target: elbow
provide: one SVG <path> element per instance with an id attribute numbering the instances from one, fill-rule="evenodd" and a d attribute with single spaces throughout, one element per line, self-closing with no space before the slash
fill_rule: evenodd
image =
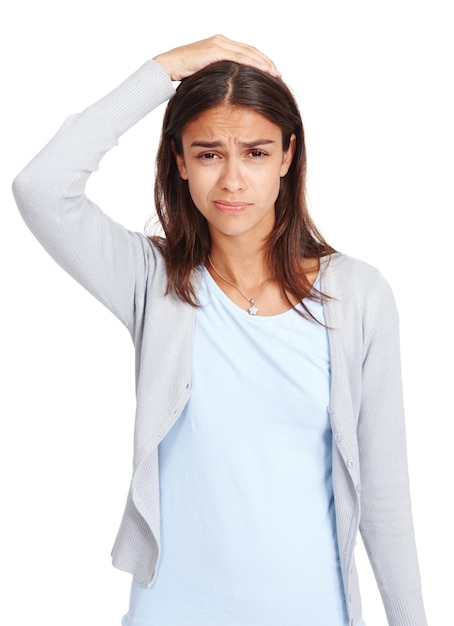
<path id="1" fill-rule="evenodd" d="M 48 207 L 52 205 L 52 199 L 49 194 L 49 189 L 42 171 L 40 171 L 39 164 L 34 160 L 29 163 L 22 171 L 17 174 L 12 183 L 12 192 L 17 206 L 23 218 L 28 222 L 28 218 L 33 218 L 34 215 L 42 213 Z"/>
<path id="2" fill-rule="evenodd" d="M 22 214 L 23 214 L 31 210 L 33 206 L 32 198 L 36 195 L 35 187 L 29 166 L 26 166 L 14 179 L 12 185 L 12 192 L 17 206 Z"/>

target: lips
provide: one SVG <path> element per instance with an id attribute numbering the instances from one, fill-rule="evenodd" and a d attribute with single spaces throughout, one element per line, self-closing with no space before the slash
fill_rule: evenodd
<path id="1" fill-rule="evenodd" d="M 241 202 L 227 202 L 220 200 L 215 200 L 213 203 L 216 208 L 222 213 L 235 214 L 239 213 L 247 209 L 250 205 L 249 203 Z"/>

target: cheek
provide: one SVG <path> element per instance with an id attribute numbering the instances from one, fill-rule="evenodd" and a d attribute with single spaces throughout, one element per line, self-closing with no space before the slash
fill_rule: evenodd
<path id="1" fill-rule="evenodd" d="M 201 196 L 204 188 L 203 181 L 200 181 L 198 177 L 193 175 L 192 176 L 190 172 L 187 179 L 188 183 L 188 187 L 192 198 Z"/>
<path id="2" fill-rule="evenodd" d="M 267 180 L 265 180 L 262 188 L 267 190 L 269 196 L 275 200 L 278 196 L 280 192 L 281 184 L 282 177 L 274 175 L 273 177 L 269 176 Z"/>
<path id="3" fill-rule="evenodd" d="M 274 163 L 268 167 L 258 168 L 245 168 L 242 172 L 242 176 L 246 184 L 245 189 L 245 193 L 253 193 L 255 197 L 259 202 L 261 197 L 267 203 L 270 199 L 274 202 L 280 191 L 281 180 L 280 164 Z M 189 164 L 185 169 L 189 192 L 194 203 L 199 210 L 203 213 L 211 195 L 223 185 L 219 178 L 223 176 L 217 168 L 211 167 L 202 168 L 192 167 Z"/>
<path id="4" fill-rule="evenodd" d="M 196 197 L 201 198 L 206 197 L 216 184 L 216 177 L 214 172 L 210 171 L 210 168 L 207 168 L 201 172 L 198 168 L 187 168 L 187 179 L 190 192 L 192 197 Z"/>
<path id="5" fill-rule="evenodd" d="M 207 178 L 194 176 L 190 172 L 187 180 L 189 193 L 194 204 L 199 211 L 205 216 L 206 211 L 206 207 L 208 202 L 207 198 L 209 194 L 209 186 L 206 179 Z"/>

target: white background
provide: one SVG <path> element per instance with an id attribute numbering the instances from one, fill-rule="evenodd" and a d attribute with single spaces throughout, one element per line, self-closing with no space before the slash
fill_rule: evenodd
<path id="1" fill-rule="evenodd" d="M 0 620 L 4 625 L 115 626 L 128 606 L 129 576 L 111 567 L 109 555 L 122 512 L 131 470 L 134 403 L 133 352 L 128 334 L 118 321 L 56 266 L 24 226 L 9 190 L 14 176 L 55 132 L 66 117 L 102 96 L 146 60 L 159 52 L 218 32 L 255 45 L 273 58 L 299 100 L 306 129 L 309 160 L 308 190 L 313 216 L 331 245 L 378 266 L 391 283 L 400 309 L 409 455 L 415 523 L 429 624 L 451 623 L 453 545 L 452 486 L 452 353 L 453 349 L 451 223 L 453 204 L 453 25 L 448 1 L 309 1 L 266 3 L 252 0 L 161 2 L 102 0 L 56 1 L 14 0 L 1 15 L 1 270 L 1 473 Z M 152 210 L 153 166 L 162 112 L 160 108 L 125 135 L 90 184 L 90 194 L 106 211 L 129 227 L 141 231 Z M 367 626 L 382 626 L 387 623 L 361 543 L 357 548 Z"/>

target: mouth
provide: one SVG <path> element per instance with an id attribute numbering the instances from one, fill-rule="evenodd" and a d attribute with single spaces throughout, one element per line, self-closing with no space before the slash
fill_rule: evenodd
<path id="1" fill-rule="evenodd" d="M 250 203 L 242 202 L 227 202 L 219 200 L 212 201 L 214 205 L 220 212 L 228 214 L 236 214 L 242 212 L 247 209 L 250 205 Z"/>

